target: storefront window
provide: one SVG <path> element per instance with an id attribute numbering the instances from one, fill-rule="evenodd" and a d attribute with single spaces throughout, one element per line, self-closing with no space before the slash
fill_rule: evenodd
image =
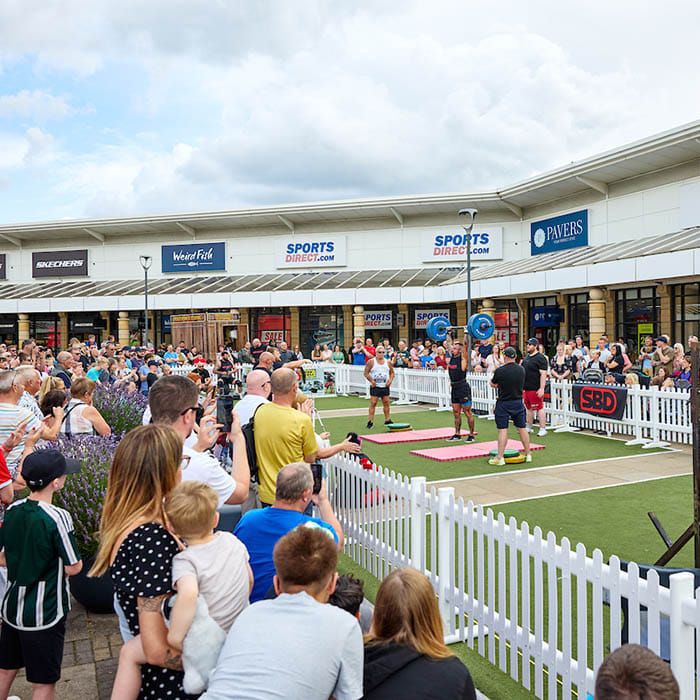
<path id="1" fill-rule="evenodd" d="M 305 357 L 310 357 L 313 347 L 317 344 L 322 345 L 326 344 L 332 350 L 336 344 L 343 348 L 343 325 L 344 321 L 342 307 L 305 307 L 300 309 L 300 332 L 301 350 Z"/>
<path id="2" fill-rule="evenodd" d="M 62 347 L 62 342 L 68 342 L 60 337 L 60 331 L 58 315 L 30 316 L 30 336 L 34 338 L 38 346 L 50 347 L 55 352 Z"/>
<path id="3" fill-rule="evenodd" d="M 507 301 L 499 300 L 494 315 L 494 320 L 496 329 L 495 338 L 498 342 L 503 342 L 510 346 L 517 347 L 518 343 L 518 312 L 516 303 L 513 301 Z"/>
<path id="4" fill-rule="evenodd" d="M 545 353 L 549 356 L 554 354 L 560 334 L 560 324 L 563 318 L 563 311 L 558 305 L 557 296 L 544 296 L 530 299 L 528 307 L 529 313 L 529 337 L 535 337 L 545 349 Z"/>
<path id="5" fill-rule="evenodd" d="M 289 311 L 281 308 L 263 308 L 252 310 L 252 319 L 253 337 L 257 337 L 265 344 L 271 343 L 276 345 L 283 341 L 290 343 L 291 317 Z"/>
<path id="6" fill-rule="evenodd" d="M 659 332 L 660 305 L 659 298 L 656 292 L 656 287 L 644 287 L 646 288 L 624 289 L 616 291 L 616 325 L 615 340 L 622 337 L 627 346 L 628 352 L 636 356 L 642 339 L 648 335 L 656 336 Z"/>
<path id="7" fill-rule="evenodd" d="M 452 325 L 457 323 L 456 304 L 441 304 L 443 305 L 420 306 L 410 307 L 409 314 L 409 338 L 405 338 L 409 344 L 415 339 L 426 337 L 426 327 L 429 320 L 436 316 L 446 316 Z"/>
<path id="8" fill-rule="evenodd" d="M 690 335 L 700 336 L 700 282 L 687 284 L 675 285 L 671 287 L 672 321 L 671 337 L 672 342 L 679 342 L 686 346 Z"/>
<path id="9" fill-rule="evenodd" d="M 568 301 L 569 338 L 572 339 L 577 335 L 581 335 L 586 346 L 590 346 L 589 327 L 589 316 L 588 293 L 570 294 Z"/>
<path id="10" fill-rule="evenodd" d="M 7 345 L 16 345 L 18 342 L 18 337 L 17 318 L 14 316 L 7 315 L 9 316 L 0 316 L 0 342 L 4 343 Z"/>

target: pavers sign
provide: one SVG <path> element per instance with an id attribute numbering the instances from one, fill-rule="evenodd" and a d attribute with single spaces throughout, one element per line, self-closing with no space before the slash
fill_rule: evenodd
<path id="1" fill-rule="evenodd" d="M 530 223 L 531 255 L 555 252 L 588 245 L 588 209 Z"/>
<path id="2" fill-rule="evenodd" d="M 206 243 L 171 245 L 162 245 L 162 273 L 213 271 L 224 271 L 226 267 L 225 242 Z"/>
<path id="3" fill-rule="evenodd" d="M 32 252 L 32 278 L 88 276 L 88 250 L 83 250 L 38 252 Z"/>

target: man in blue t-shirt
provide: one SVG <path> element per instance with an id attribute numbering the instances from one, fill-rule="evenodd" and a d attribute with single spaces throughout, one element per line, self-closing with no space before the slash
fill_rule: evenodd
<path id="1" fill-rule="evenodd" d="M 352 363 L 354 365 L 364 366 L 369 358 L 372 356 L 366 349 L 361 339 L 357 338 L 351 351 Z"/>
<path id="2" fill-rule="evenodd" d="M 323 483 L 319 494 L 313 494 L 313 477 L 309 464 L 303 462 L 288 464 L 277 475 L 275 501 L 271 507 L 250 511 L 243 516 L 233 532 L 241 540 L 248 550 L 250 558 L 249 562 L 254 576 L 254 585 L 250 597 L 251 603 L 264 599 L 271 591 L 275 569 L 273 559 L 274 546 L 281 537 L 298 526 L 317 527 L 324 529 L 335 541 L 340 551 L 344 540 L 341 526 L 332 509 Z M 303 513 L 311 501 L 319 507 L 321 519 L 310 517 Z"/>

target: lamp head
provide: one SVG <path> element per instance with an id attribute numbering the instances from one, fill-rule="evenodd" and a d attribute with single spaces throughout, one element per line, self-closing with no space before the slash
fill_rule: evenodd
<path id="1" fill-rule="evenodd" d="M 476 208 L 464 208 L 458 211 L 458 216 L 468 216 L 468 223 L 463 225 L 465 232 L 470 233 L 473 228 L 478 211 Z"/>
<path id="2" fill-rule="evenodd" d="M 152 257 L 150 256 L 145 255 L 141 255 L 139 259 L 141 265 L 144 270 L 148 270 L 151 267 L 152 263 Z"/>

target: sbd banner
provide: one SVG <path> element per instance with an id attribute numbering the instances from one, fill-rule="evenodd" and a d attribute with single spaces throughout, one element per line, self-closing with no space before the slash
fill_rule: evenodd
<path id="1" fill-rule="evenodd" d="M 573 399 L 575 411 L 598 417 L 619 420 L 623 418 L 627 397 L 627 388 L 623 386 L 616 386 L 596 384 L 573 384 Z"/>

